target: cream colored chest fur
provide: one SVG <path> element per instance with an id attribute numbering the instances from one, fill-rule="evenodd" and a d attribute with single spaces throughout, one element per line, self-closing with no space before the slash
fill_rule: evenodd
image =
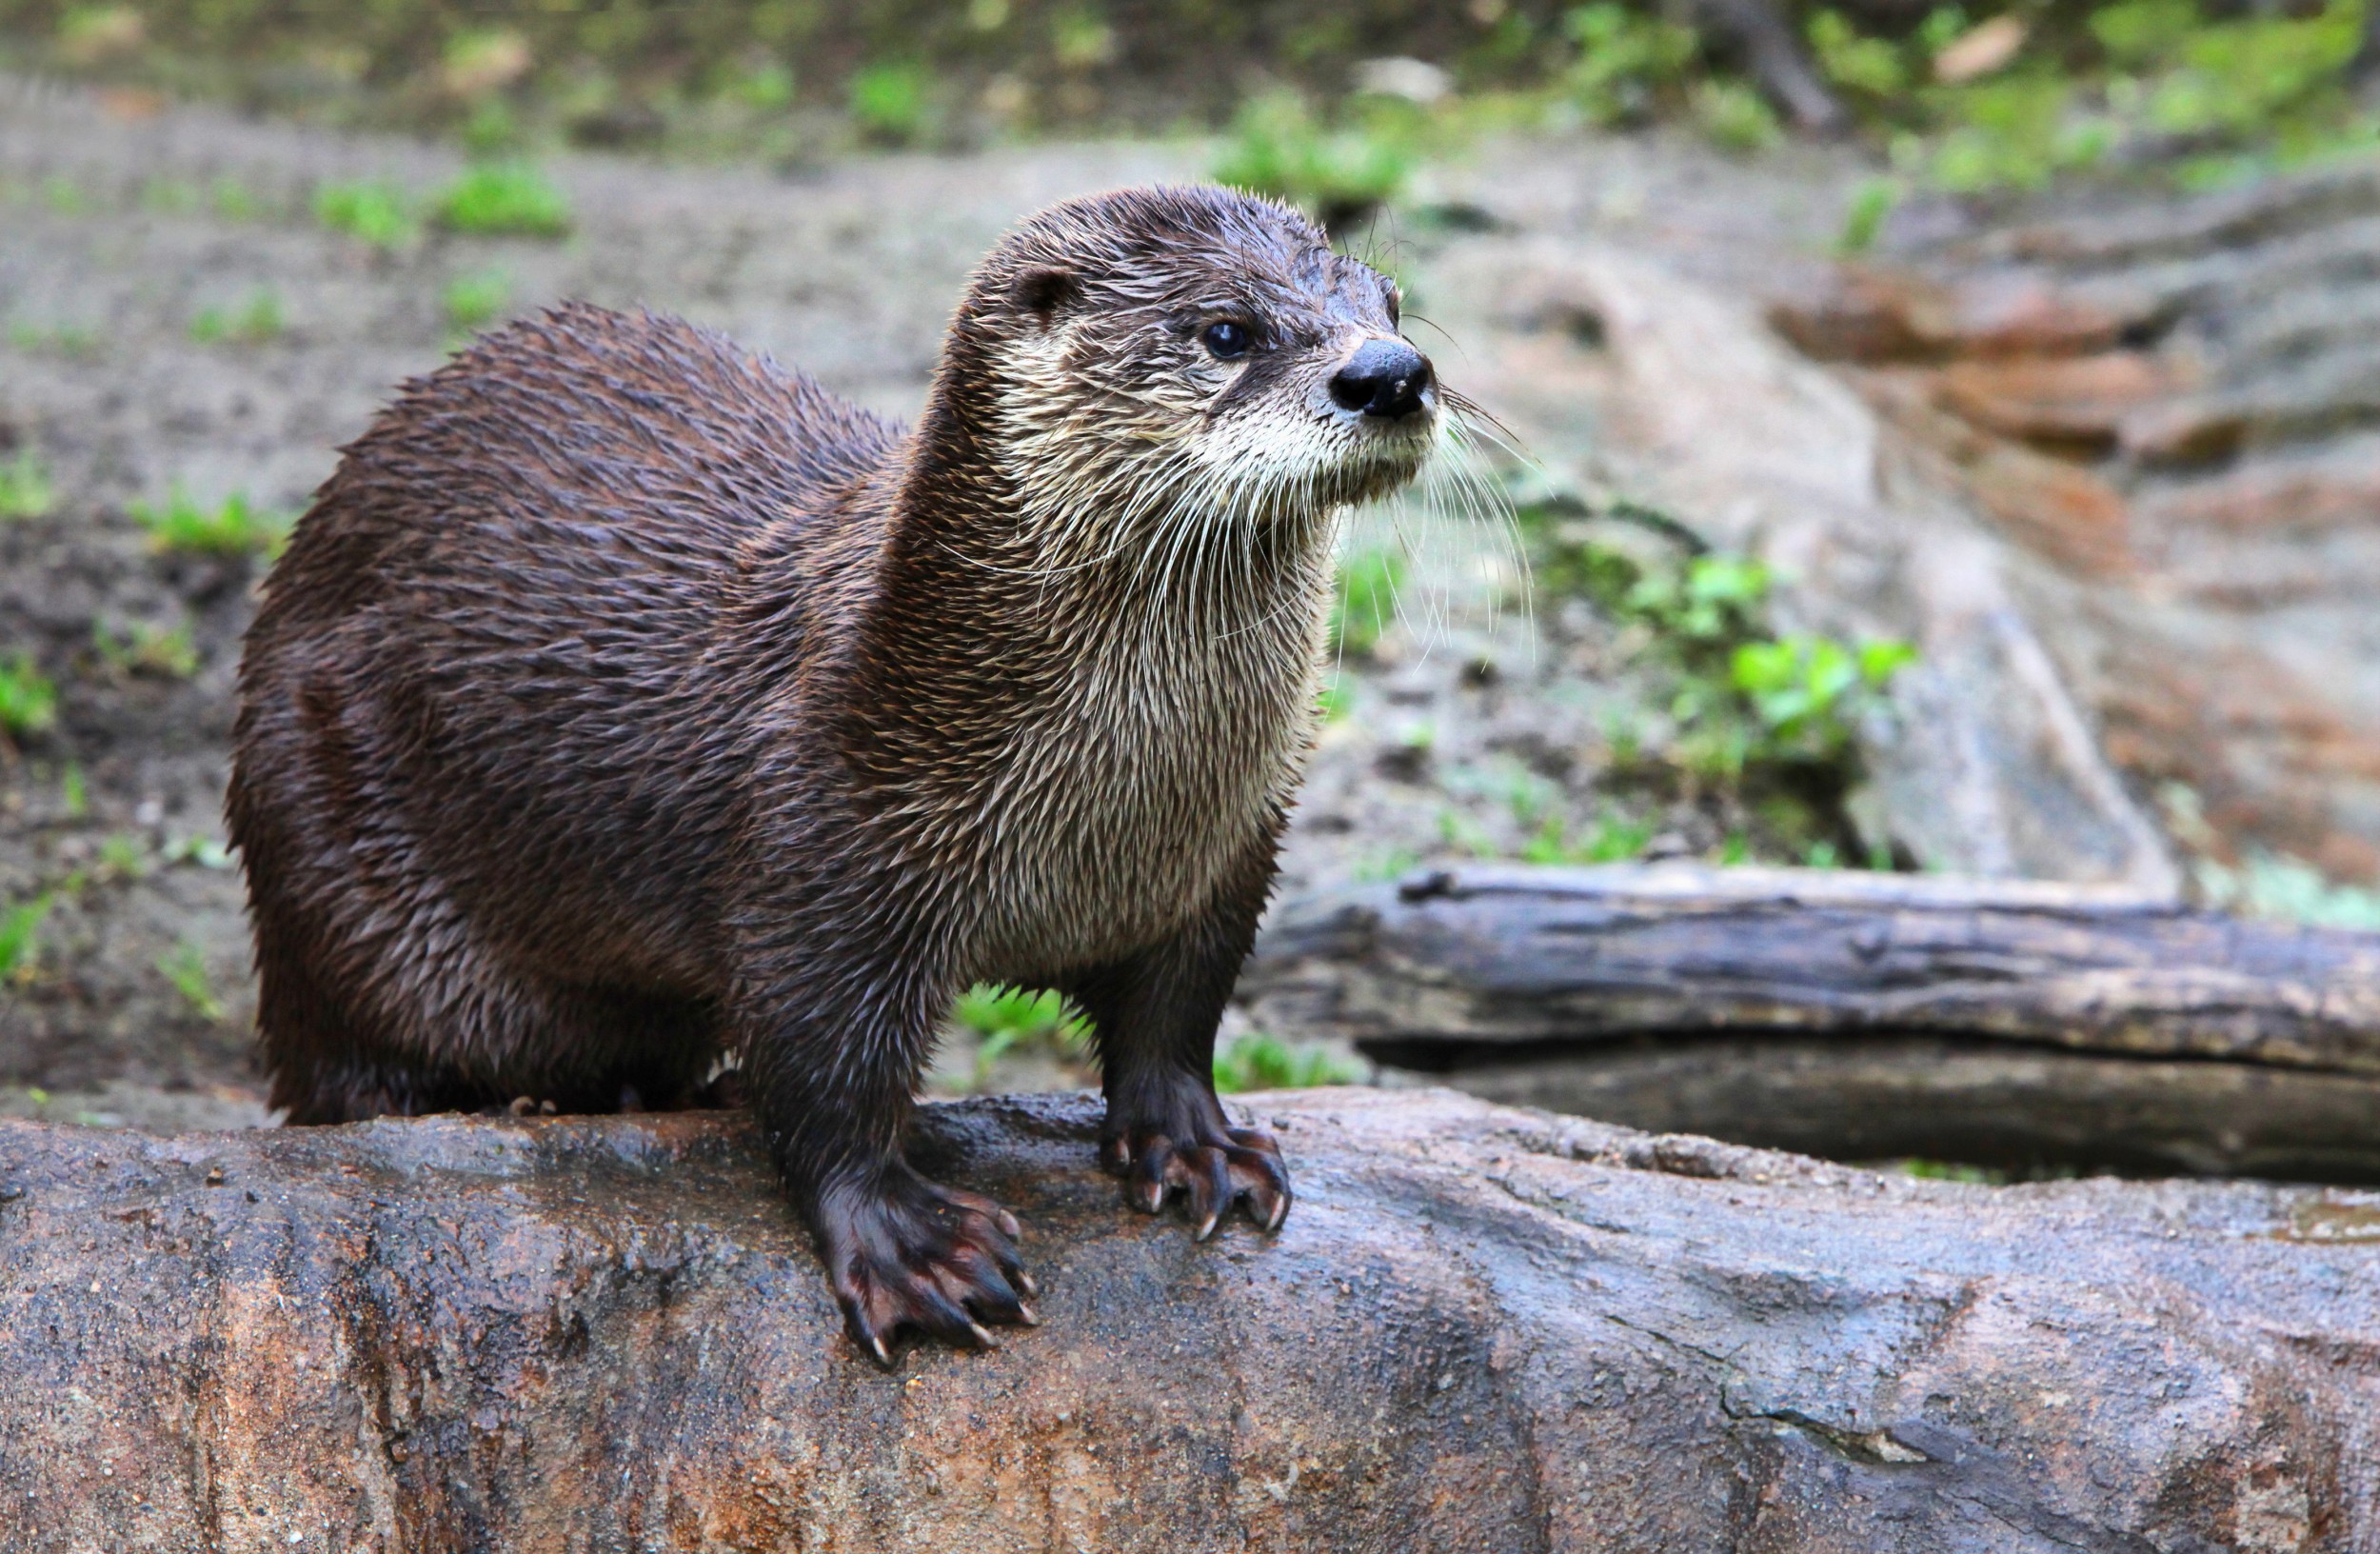
<path id="1" fill-rule="evenodd" d="M 978 817 L 980 893 L 968 975 L 987 981 L 1045 976 L 1113 958 L 1162 938 L 1206 906 L 1226 875 L 1258 845 L 1275 808 L 1288 803 L 1313 733 L 1318 622 L 1313 599 L 1282 598 L 1239 629 L 1215 632 L 1189 624 L 1124 651 L 1086 656 L 1067 690 L 1015 734 L 1001 780 L 987 787 Z"/>

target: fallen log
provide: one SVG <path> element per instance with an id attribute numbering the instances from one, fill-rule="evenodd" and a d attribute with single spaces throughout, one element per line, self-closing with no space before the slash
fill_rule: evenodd
<path id="1" fill-rule="evenodd" d="M 1212 1245 L 1124 1210 L 1090 1161 L 1096 1105 L 1080 1097 L 1016 1098 L 924 1107 L 920 1152 L 942 1173 L 1001 1195 L 1026 1219 L 1044 1325 L 988 1355 L 921 1351 L 887 1377 L 856 1354 L 737 1114 L 385 1122 L 335 1128 L 161 1137 L 0 1124 L 0 1547 L 152 1549 L 1450 1550 L 2359 1550 L 2380 1545 L 2380 1196 L 2262 1185 L 2073 1183 L 1997 1188 L 1919 1180 L 1491 1106 L 1448 1093 L 1344 1090 L 1259 1097 L 1247 1109 L 1280 1134 L 1299 1175 L 1300 1204 L 1277 1242 L 1237 1225 Z"/>
<path id="2" fill-rule="evenodd" d="M 2250 922 L 2102 887 L 1923 876 L 1661 865 L 1581 869 L 1461 868 L 1288 903 L 1266 931 L 1240 989 L 1254 1021 L 1271 1029 L 1348 1037 L 1372 1058 L 1496 1099 L 1846 1159 L 1920 1155 L 2027 1166 L 2067 1166 L 2380 1182 L 2380 936 Z"/>

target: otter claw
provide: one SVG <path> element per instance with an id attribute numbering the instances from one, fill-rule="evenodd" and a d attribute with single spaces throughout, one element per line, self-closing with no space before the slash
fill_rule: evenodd
<path id="1" fill-rule="evenodd" d="M 1234 1129 L 1220 1136 L 1181 1143 L 1154 1131 L 1129 1130 L 1105 1142 L 1101 1155 L 1125 1176 L 1124 1194 L 1127 1204 L 1147 1213 L 1160 1213 L 1168 1198 L 1179 1189 L 1190 1217 L 1195 1241 L 1208 1240 L 1236 1205 L 1244 1205 L 1250 1220 L 1268 1234 L 1279 1230 L 1290 1206 L 1291 1193 L 1277 1147 L 1268 1136 L 1255 1130 Z"/>
<path id="2" fill-rule="evenodd" d="M 1016 1294 L 1024 1280 L 1008 1228 L 1015 1219 L 985 1197 L 958 1193 L 908 1176 L 881 1196 L 848 1198 L 821 1205 L 816 1228 L 852 1337 L 879 1366 L 897 1369 L 897 1345 L 903 1333 L 986 1351 L 1000 1346 L 990 1325 L 1037 1320 Z"/>

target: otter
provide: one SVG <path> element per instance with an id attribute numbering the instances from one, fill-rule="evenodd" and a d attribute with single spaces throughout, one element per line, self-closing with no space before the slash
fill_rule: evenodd
<path id="1" fill-rule="evenodd" d="M 991 1325 L 1035 1322 L 1015 1218 L 986 1197 L 926 1180 L 902 1154 L 915 1086 L 956 993 L 978 981 L 1060 988 L 1089 1017 L 1106 1106 L 1101 1153 L 1142 1211 L 1182 1201 L 1201 1240 L 1238 1206 L 1269 1234 L 1292 1203 L 1278 1145 L 1229 1121 L 1211 1084 L 1214 1033 L 1272 886 L 1278 844 L 1314 730 L 1339 512 L 1411 480 L 1430 448 L 1442 397 L 1428 360 L 1399 334 L 1398 289 L 1286 206 L 1209 186 L 1130 189 L 1058 204 L 1004 235 L 969 280 L 913 431 L 884 421 L 713 333 L 667 318 L 566 304 L 499 329 L 400 390 L 321 487 L 270 573 L 244 646 L 228 816 L 248 882 L 270 1098 L 293 1125 L 500 1106 L 525 1095 L 574 1111 L 694 1104 L 716 1063 L 730 1059 L 859 1345 L 884 1365 L 903 1337 L 987 1346 Z"/>

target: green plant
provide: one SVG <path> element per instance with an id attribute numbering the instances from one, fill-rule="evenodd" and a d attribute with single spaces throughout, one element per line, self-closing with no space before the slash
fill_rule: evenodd
<path id="1" fill-rule="evenodd" d="M 1756 559 L 1722 553 L 1690 554 L 1665 564 L 1599 544 L 1591 528 L 1540 506 L 1518 514 L 1540 587 L 1582 593 L 1621 628 L 1651 696 L 1667 700 L 1667 740 L 1630 720 L 1611 723 L 1609 769 L 1631 782 L 1660 781 L 1667 772 L 1686 777 L 1690 791 L 1716 793 L 1761 817 L 1763 845 L 1798 859 L 1821 842 L 1842 856 L 1861 856 L 1841 806 L 1859 776 L 1854 732 L 1888 710 L 1890 683 L 1915 659 L 1907 644 L 1888 641 L 1850 644 L 1813 634 L 1779 636 L 1768 623 L 1772 572 Z M 1524 854 L 1544 862 L 1597 861 L 1636 855 L 1651 838 L 1636 827 L 1606 817 L 1597 834 L 1581 839 L 1540 816 L 1522 818 L 1534 830 Z M 1673 518 L 1622 503 L 1605 511 L 1682 545 L 1690 539 Z"/>
<path id="2" fill-rule="evenodd" d="M 51 175 L 42 183 L 43 201 L 53 213 L 66 216 L 85 214 L 89 208 L 88 198 L 80 188 L 63 175 Z"/>
<path id="3" fill-rule="evenodd" d="M 752 111 L 762 113 L 778 113 L 791 107 L 796 97 L 796 78 L 791 69 L 781 61 L 770 60 L 760 63 L 736 74 L 728 83 L 724 94 Z"/>
<path id="4" fill-rule="evenodd" d="M 72 323 L 58 324 L 46 329 L 34 325 L 19 323 L 10 328 L 10 342 L 16 349 L 75 359 L 89 358 L 97 354 L 101 341 L 99 331 L 89 326 Z"/>
<path id="5" fill-rule="evenodd" d="M 2059 171 L 2091 165 L 2106 150 L 2106 127 L 2081 116 L 2075 84 L 2060 74 L 2036 70 L 1979 81 L 1955 89 L 1944 89 L 1935 99 L 1950 126 L 1933 149 L 1928 172 L 1934 185 L 1954 192 L 1978 192 L 2000 188 L 2036 189 Z"/>
<path id="6" fill-rule="evenodd" d="M 1301 1088 L 1359 1083 L 1365 1075 L 1361 1066 L 1319 1044 L 1302 1043 L 1293 1046 L 1268 1034 L 1254 1032 L 1240 1035 L 1215 1053 L 1213 1067 L 1216 1088 L 1224 1094 L 1280 1088 Z"/>
<path id="7" fill-rule="evenodd" d="M 953 1009 L 953 1023 L 977 1038 L 973 1085 L 979 1090 L 988 1086 L 992 1067 L 1001 1056 L 1019 1046 L 1048 1046 L 1062 1052 L 1080 1053 L 1088 1047 L 1089 1025 L 1055 992 L 978 984 L 961 996 Z"/>
<path id="8" fill-rule="evenodd" d="M 220 179 L 211 187 L 210 202 L 216 215 L 226 220 L 242 221 L 254 219 L 261 211 L 254 195 L 243 185 L 231 179 Z"/>
<path id="9" fill-rule="evenodd" d="M 128 507 L 132 518 L 149 532 L 152 548 L 162 552 L 224 556 L 276 555 L 286 540 L 292 522 L 288 514 L 256 507 L 243 493 L 233 492 L 211 508 L 194 500 L 177 482 L 162 505 L 135 501 Z"/>
<path id="10" fill-rule="evenodd" d="M 79 765 L 69 762 L 61 775 L 61 802 L 68 818 L 77 820 L 85 818 L 89 812 L 88 778 Z"/>
<path id="11" fill-rule="evenodd" d="M 109 628 L 104 621 L 93 621 L 93 647 L 103 664 L 117 674 L 144 674 L 174 679 L 188 679 L 198 671 L 199 660 L 190 627 L 187 622 L 170 627 L 137 621 L 122 633 Z"/>
<path id="12" fill-rule="evenodd" d="M 157 960 L 156 968 L 183 998 L 194 1014 L 208 1024 L 220 1024 L 225 1017 L 226 1008 L 214 987 L 201 948 L 193 942 L 183 940 Z"/>
<path id="13" fill-rule="evenodd" d="M 44 464 L 33 448 L 20 448 L 11 457 L 0 461 L 0 521 L 36 518 L 46 515 L 51 508 L 54 494 Z"/>
<path id="14" fill-rule="evenodd" d="M 1390 845 L 1371 851 L 1359 860 L 1350 871 L 1350 878 L 1357 883 L 1382 883 L 1398 879 L 1420 865 L 1422 856 L 1413 848 L 1400 845 Z"/>
<path id="15" fill-rule="evenodd" d="M 314 211 L 319 223 L 329 230 L 352 237 L 377 249 L 388 250 L 409 246 L 419 235 L 419 226 L 413 215 L 404 190 L 385 182 L 363 181 L 326 183 L 315 191 Z"/>
<path id="16" fill-rule="evenodd" d="M 1578 50 L 1564 82 L 1568 94 L 1590 123 L 1606 125 L 1641 119 L 1651 113 L 1659 96 L 1679 83 L 1698 53 L 1698 39 L 1692 29 L 1608 1 L 1572 9 L 1562 25 Z"/>
<path id="17" fill-rule="evenodd" d="M 476 104 L 461 130 L 461 138 L 468 153 L 476 158 L 493 158 L 517 150 L 523 138 L 520 125 L 510 107 L 500 97 L 488 97 Z"/>
<path id="18" fill-rule="evenodd" d="M 1824 763 L 1838 758 L 1851 742 L 1851 725 L 1868 697 L 1882 692 L 1895 674 L 1915 660 L 1914 649 L 1905 643 L 1888 640 L 1873 641 L 1852 647 L 1819 636 L 1795 636 L 1739 644 L 1731 660 L 1731 684 L 1748 703 L 1761 728 L 1769 759 Z"/>
<path id="19" fill-rule="evenodd" d="M 1403 556 L 1390 549 L 1367 549 L 1349 556 L 1340 565 L 1340 588 L 1328 624 L 1332 655 L 1363 656 L 1371 651 L 1396 615 L 1398 595 L 1405 575 Z"/>
<path id="20" fill-rule="evenodd" d="M 1209 171 L 1218 182 L 1295 204 L 1314 214 L 1328 229 L 1340 229 L 1398 197 L 1418 160 L 1418 129 L 1412 106 L 1367 98 L 1350 121 L 1334 129 L 1324 123 L 1295 93 L 1274 92 L 1248 99 L 1236 115 L 1224 146 Z"/>
<path id="21" fill-rule="evenodd" d="M 28 980 L 35 968 L 39 955 L 38 933 L 54 905 L 54 896 L 46 892 L 30 901 L 15 905 L 0 915 L 0 976 L 17 984 Z"/>
<path id="22" fill-rule="evenodd" d="M 573 221 L 568 199 L 537 167 L 515 159 L 475 164 L 438 195 L 434 205 L 434 220 L 448 230 L 474 235 L 510 235 L 553 238 L 567 234 Z"/>
<path id="23" fill-rule="evenodd" d="M 1758 90 L 1743 81 L 1714 79 L 1696 84 L 1689 100 L 1695 120 L 1707 138 L 1723 149 L 1741 154 L 1771 149 L 1783 139 L 1783 129 L 1775 112 Z"/>
<path id="24" fill-rule="evenodd" d="M 204 345 L 223 343 L 260 345 L 277 337 L 284 331 L 285 320 L 278 296 L 268 289 L 259 289 L 235 310 L 219 307 L 205 308 L 193 316 L 188 330 L 192 341 Z"/>
<path id="25" fill-rule="evenodd" d="M 442 293 L 443 307 L 448 327 L 460 331 L 475 330 L 502 314 L 510 304 L 514 284 L 508 271 L 489 269 L 460 276 L 449 282 Z"/>
<path id="26" fill-rule="evenodd" d="M 138 834 L 128 832 L 111 832 L 101 840 L 98 849 L 98 867 L 105 878 L 119 880 L 138 879 L 148 874 L 149 862 L 148 848 Z"/>
<path id="27" fill-rule="evenodd" d="M 907 63 L 884 63 L 863 68 L 850 78 L 848 91 L 849 113 L 863 132 L 872 138 L 899 145 L 917 140 L 925 129 L 928 106 L 925 73 L 919 66 Z"/>
<path id="28" fill-rule="evenodd" d="M 1902 196 L 1898 181 L 1880 177 L 1862 180 L 1847 203 L 1843 223 L 1835 245 L 1838 256 L 1854 257 L 1872 249 L 1885 223 Z"/>
<path id="29" fill-rule="evenodd" d="M 57 695 L 56 685 L 41 672 L 30 654 L 20 649 L 0 662 L 0 728 L 13 741 L 49 731 L 55 725 Z"/>
<path id="30" fill-rule="evenodd" d="M 1523 862 L 1544 865 L 1603 864 L 1631 861 L 1641 856 L 1655 834 L 1655 824 L 1648 820 L 1631 820 L 1607 812 L 1584 837 L 1575 836 L 1563 816 L 1548 814 L 1522 847 L 1520 855 Z"/>
<path id="31" fill-rule="evenodd" d="M 1909 84 L 1909 73 L 1900 48 L 1889 40 L 1861 34 L 1854 25 L 1834 10 L 1822 10 L 1812 14 L 1804 30 L 1819 70 L 1835 85 L 1873 99 L 1889 100 L 1900 94 Z"/>
<path id="32" fill-rule="evenodd" d="M 197 188 L 184 180 L 163 177 L 152 177 L 143 184 L 138 200 L 143 209 L 165 215 L 185 215 L 193 213 L 199 209 L 200 197 Z"/>

